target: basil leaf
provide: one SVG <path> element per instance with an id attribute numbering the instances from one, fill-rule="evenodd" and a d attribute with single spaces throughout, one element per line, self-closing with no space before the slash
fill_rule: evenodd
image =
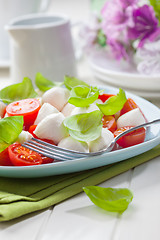
<path id="1" fill-rule="evenodd" d="M 99 207 L 111 212 L 115 212 L 122 213 L 127 209 L 129 204 L 132 200 L 133 199 L 133 195 L 131 191 L 129 189 L 125 188 L 104 188 L 97 186 L 91 186 L 87 187 L 84 187 L 83 189 L 92 202 Z"/>
<path id="2" fill-rule="evenodd" d="M 94 140 L 98 138 L 99 137 L 100 137 L 102 129 L 102 123 L 101 125 L 96 127 L 96 130 L 92 128 L 89 129 L 85 132 L 70 130 L 68 131 L 69 133 L 72 137 L 73 138 L 79 141 L 85 142 L 89 142 Z"/>
<path id="3" fill-rule="evenodd" d="M 2 118 L 0 121 L 0 152 L 1 152 L 11 144 L 15 142 L 17 139 L 19 135 L 23 129 L 23 116 L 14 116 L 10 117 Z"/>
<path id="4" fill-rule="evenodd" d="M 87 107 L 91 104 L 98 98 L 99 94 L 99 90 L 95 87 L 79 86 L 75 87 L 73 87 L 70 94 L 70 98 L 68 100 L 69 103 L 76 106 L 77 107 Z"/>
<path id="5" fill-rule="evenodd" d="M 38 72 L 36 75 L 35 79 L 35 83 L 36 85 L 39 89 L 40 90 L 44 92 L 56 86 L 60 86 L 64 84 L 63 83 L 55 82 L 51 81 L 46 78 L 40 73 Z"/>
<path id="6" fill-rule="evenodd" d="M 158 17 L 159 23 L 160 21 L 160 1 L 154 0 L 150 0 L 150 4 L 153 6 L 157 19 Z"/>
<path id="7" fill-rule="evenodd" d="M 31 80 L 27 77 L 25 77 L 21 83 L 14 84 L 4 88 L 0 91 L 0 100 L 4 101 L 3 102 L 8 104 L 15 101 L 28 98 L 33 98 L 37 97 L 37 94 L 34 89 Z"/>
<path id="8" fill-rule="evenodd" d="M 64 125 L 67 129 L 70 135 L 75 139 L 79 141 L 88 142 L 92 141 L 96 139 L 101 135 L 102 127 L 102 113 L 98 110 L 88 113 L 74 115 L 66 118 L 63 122 Z"/>
<path id="9" fill-rule="evenodd" d="M 89 85 L 83 81 L 73 77 L 67 76 L 65 76 L 64 79 L 64 84 L 66 87 L 67 88 L 70 90 L 74 87 L 81 85 L 81 86 L 85 86 L 89 87 Z"/>
<path id="10" fill-rule="evenodd" d="M 4 142 L 5 141 L 0 140 L 0 152 L 1 152 L 6 149 L 6 148 L 10 145 Z"/>
<path id="11" fill-rule="evenodd" d="M 119 91 L 119 93 L 115 96 L 110 97 L 104 104 L 98 104 L 97 102 L 97 105 L 104 115 L 113 115 L 122 109 L 127 99 L 124 91 L 120 88 Z"/>

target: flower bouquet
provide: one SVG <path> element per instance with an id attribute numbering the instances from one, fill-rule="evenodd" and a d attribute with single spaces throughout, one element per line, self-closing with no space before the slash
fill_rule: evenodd
<path id="1" fill-rule="evenodd" d="M 88 24 L 84 24 L 80 32 L 80 36 L 82 37 L 83 41 L 83 48 L 86 53 L 89 54 L 96 50 L 106 51 L 108 53 L 117 61 L 125 60 L 127 63 L 136 65 L 137 71 L 144 74 L 157 75 L 160 73 L 160 0 L 150 0 L 148 4 L 143 4 L 137 0 L 108 0 L 103 6 L 99 15 L 93 15 Z"/>

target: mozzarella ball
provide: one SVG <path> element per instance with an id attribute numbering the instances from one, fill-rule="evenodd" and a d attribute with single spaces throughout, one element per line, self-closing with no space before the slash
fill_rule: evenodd
<path id="1" fill-rule="evenodd" d="M 75 107 L 71 113 L 71 116 L 74 115 L 85 113 L 87 113 L 87 108 L 85 107 Z"/>
<path id="2" fill-rule="evenodd" d="M 27 131 L 23 131 L 22 129 L 22 131 L 19 135 L 17 141 L 21 144 L 22 144 L 27 141 L 31 139 L 32 138 L 33 138 L 32 134 L 31 134 Z"/>
<path id="3" fill-rule="evenodd" d="M 96 104 L 96 102 L 92 103 L 87 109 L 87 111 L 88 113 L 96 110 L 100 110 Z"/>
<path id="4" fill-rule="evenodd" d="M 59 112 L 55 107 L 48 103 L 44 103 L 40 109 L 38 113 L 37 117 L 34 123 L 36 126 L 41 121 L 47 116 L 54 113 L 58 113 Z"/>
<path id="5" fill-rule="evenodd" d="M 67 117 L 71 115 L 71 113 L 73 110 L 73 109 L 77 108 L 75 106 L 69 103 L 67 103 L 62 110 L 61 113 L 63 113 L 64 116 Z"/>
<path id="6" fill-rule="evenodd" d="M 112 132 L 105 128 L 102 128 L 101 136 L 93 141 L 89 142 L 89 151 L 92 152 L 96 152 L 108 147 L 114 138 L 114 136 Z"/>
<path id="7" fill-rule="evenodd" d="M 60 87 L 55 87 L 53 88 L 52 88 L 44 93 L 42 97 L 42 102 L 45 103 L 50 103 L 52 105 L 60 111 L 61 111 L 66 104 L 70 95 L 70 91 L 67 89 Z"/>
<path id="8" fill-rule="evenodd" d="M 103 104 L 102 100 L 98 99 L 96 99 L 94 103 Z"/>
<path id="9" fill-rule="evenodd" d="M 92 112 L 96 110 L 99 110 L 98 105 L 97 107 L 96 103 L 101 103 L 103 102 L 99 99 L 97 100 L 88 107 L 75 107 L 71 113 L 71 115 L 74 115 L 84 113 L 88 113 Z"/>
<path id="10" fill-rule="evenodd" d="M 5 111 L 6 105 L 2 102 L 0 102 L 0 117 L 3 118 Z"/>
<path id="11" fill-rule="evenodd" d="M 84 152 L 88 153 L 89 151 L 89 149 L 88 144 L 84 142 L 80 142 L 75 139 L 74 139 L 70 136 L 68 137 L 67 137 L 63 139 L 59 142 L 58 147 L 64 148 L 67 149 L 76 151 L 80 152 Z"/>
<path id="12" fill-rule="evenodd" d="M 142 124 L 146 122 L 144 117 L 143 116 L 143 115 L 139 109 L 140 108 L 136 108 L 120 116 L 117 121 L 117 127 L 118 129 L 122 127 L 129 126 L 137 126 Z"/>
<path id="13" fill-rule="evenodd" d="M 51 114 L 43 119 L 37 126 L 34 132 L 35 135 L 39 138 L 44 139 L 48 139 L 54 141 L 55 144 L 57 144 L 64 138 L 68 136 L 68 135 L 67 131 L 63 124 L 63 121 L 65 118 L 63 114 L 59 112 L 60 113 L 55 113 Z"/>

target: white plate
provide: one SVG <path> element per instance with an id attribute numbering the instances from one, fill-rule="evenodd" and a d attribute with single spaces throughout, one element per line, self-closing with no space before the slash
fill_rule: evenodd
<path id="1" fill-rule="evenodd" d="M 127 62 L 123 61 L 117 61 L 108 57 L 106 52 L 102 51 L 104 52 L 97 52 L 93 54 L 92 55 L 89 60 L 89 63 L 92 70 L 95 75 L 104 81 L 111 84 L 112 85 L 130 89 L 135 90 L 141 91 L 142 92 L 149 91 L 153 91 L 160 92 L 160 74 L 152 76 L 148 75 L 143 75 L 137 72 L 136 67 L 133 65 L 129 65 Z"/>
<path id="2" fill-rule="evenodd" d="M 137 155 L 147 151 L 151 149 L 160 143 L 160 125 L 156 125 L 151 127 L 149 133 L 147 133 L 147 140 L 143 143 L 129 148 L 123 149 L 118 150 L 104 154 L 100 156 L 89 158 L 90 157 L 85 158 L 68 161 L 64 162 L 60 162 L 54 163 L 35 166 L 21 167 L 9 167 L 0 166 L 0 176 L 11 177 L 25 178 L 36 177 L 41 177 L 55 175 L 81 171 L 107 165 L 109 164 L 118 162 Z M 160 118 L 160 110 L 154 105 L 144 99 L 129 93 L 127 93 L 127 97 L 132 97 L 144 113 L 146 117 L 149 121 Z M 110 87 L 106 89 L 102 87 L 102 89 L 105 89 L 105 92 L 112 93 L 117 93 L 118 89 Z M 150 140 L 148 139 L 153 138 Z"/>
<path id="3" fill-rule="evenodd" d="M 128 91 L 136 95 L 149 99 L 160 99 L 160 90 L 156 91 L 154 90 L 152 91 L 148 90 L 136 89 L 131 88 L 131 89 L 123 85 L 125 85 L 124 83 L 120 83 L 118 79 L 118 82 L 116 78 L 112 79 L 108 77 L 105 76 L 107 75 L 97 72 L 95 69 L 94 74 L 94 76 L 98 79 L 102 80 L 102 81 L 106 82 L 108 81 L 107 85 L 112 87 L 116 87 L 118 88 L 122 87 L 125 91 Z"/>

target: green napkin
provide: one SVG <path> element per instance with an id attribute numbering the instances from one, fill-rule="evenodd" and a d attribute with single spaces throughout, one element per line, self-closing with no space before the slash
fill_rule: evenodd
<path id="1" fill-rule="evenodd" d="M 54 176 L 44 178 L 22 179 L 5 178 L 3 177 L 0 178 L 0 221 L 7 221 L 21 216 L 29 213 L 44 209 L 61 202 L 83 191 L 81 187 L 92 185 L 96 185 L 102 182 L 128 170 L 143 163 L 148 161 L 160 155 L 160 145 L 151 150 L 147 152 L 137 156 L 118 163 L 98 168 L 77 173 L 68 174 L 64 175 Z"/>

